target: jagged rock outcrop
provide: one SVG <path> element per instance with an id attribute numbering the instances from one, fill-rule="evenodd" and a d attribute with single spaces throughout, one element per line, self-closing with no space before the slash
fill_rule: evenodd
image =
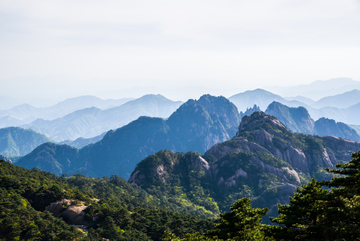
<path id="1" fill-rule="evenodd" d="M 261 111 L 260 107 L 255 104 L 254 105 L 252 108 L 247 108 L 245 112 L 240 111 L 240 115 L 241 117 L 246 116 L 244 115 L 250 116 L 255 112 L 261 112 Z"/>

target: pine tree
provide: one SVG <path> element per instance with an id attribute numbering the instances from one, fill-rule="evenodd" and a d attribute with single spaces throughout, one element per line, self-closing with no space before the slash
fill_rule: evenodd
<path id="1" fill-rule="evenodd" d="M 217 230 L 210 231 L 208 235 L 206 235 L 210 237 L 215 236 L 218 238 L 226 240 L 233 238 L 237 240 L 271 240 L 271 238 L 265 237 L 265 233 L 270 227 L 267 225 L 261 224 L 262 218 L 268 212 L 269 208 L 252 208 L 250 202 L 249 198 L 243 198 L 236 201 L 231 207 L 231 213 L 220 214 L 220 218 L 219 222 L 216 226 Z"/>

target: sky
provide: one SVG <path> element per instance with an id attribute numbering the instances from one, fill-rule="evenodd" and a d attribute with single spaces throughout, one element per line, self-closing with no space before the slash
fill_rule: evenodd
<path id="1" fill-rule="evenodd" d="M 142 88 L 142 93 L 151 90 L 176 88 L 186 91 L 186 87 L 191 86 L 207 91 L 228 94 L 265 86 L 279 86 L 307 84 L 317 80 L 345 77 L 360 81 L 360 0 L 253 0 L 249 1 L 237 0 L 225 0 L 217 1 L 209 0 L 173 1 L 145 0 L 117 1 L 70 0 L 36 1 L 0 0 L 0 86 L 2 90 L 1 96 L 28 97 L 74 96 L 81 94 L 92 94 L 103 98 L 116 96 L 129 97 L 131 90 Z"/>

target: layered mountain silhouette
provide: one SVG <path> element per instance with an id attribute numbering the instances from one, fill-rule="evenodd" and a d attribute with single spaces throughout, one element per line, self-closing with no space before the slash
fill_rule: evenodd
<path id="1" fill-rule="evenodd" d="M 47 120 L 51 120 L 62 117 L 75 111 L 87 108 L 94 107 L 101 109 L 107 109 L 113 107 L 119 106 L 133 99 L 131 98 L 126 98 L 115 100 L 112 99 L 104 100 L 94 96 L 78 96 L 80 97 L 71 98 L 67 99 L 49 107 L 39 108 L 34 107 L 28 104 L 24 104 L 13 107 L 7 110 L 0 110 L 0 117 L 8 116 L 16 119 L 21 120 L 27 123 L 39 118 Z"/>
<path id="2" fill-rule="evenodd" d="M 277 86 L 271 87 L 267 87 L 266 89 L 274 93 L 276 93 L 282 96 L 302 96 L 316 100 L 323 98 L 327 96 L 332 96 L 356 89 L 360 89 L 360 81 L 357 81 L 350 78 L 333 78 L 335 79 L 323 80 L 318 80 L 313 82 L 309 84 L 305 84 L 296 86 L 281 87 Z"/>
<path id="3" fill-rule="evenodd" d="M 349 91 L 337 95 L 331 96 L 329 96 L 322 98 L 311 105 L 312 107 L 317 108 L 331 107 L 342 108 L 347 108 L 360 102 L 360 90 L 356 89 Z"/>
<path id="4" fill-rule="evenodd" d="M 262 110 L 266 109 L 268 105 L 274 101 L 293 107 L 303 106 L 307 106 L 303 103 L 295 100 L 287 100 L 284 98 L 278 95 L 272 93 L 268 91 L 261 89 L 254 89 L 256 90 L 251 90 L 240 93 L 232 96 L 228 98 L 228 99 L 236 105 L 240 112 L 241 111 L 245 111 L 246 109 L 256 105 Z"/>
<path id="5" fill-rule="evenodd" d="M 81 137 L 84 138 L 91 138 L 99 135 L 112 129 L 116 129 L 127 124 L 141 116 L 160 117 L 167 118 L 183 103 L 179 101 L 172 101 L 160 95 L 146 95 L 138 99 L 130 101 L 122 105 L 112 108 L 104 110 L 93 107 L 79 110 L 60 118 L 53 120 L 47 120 L 39 119 L 29 124 L 23 126 L 23 127 L 32 129 L 35 131 L 46 135 L 57 141 L 74 140 Z"/>
<path id="6" fill-rule="evenodd" d="M 106 133 L 105 132 L 97 136 L 90 138 L 84 138 L 80 137 L 75 140 L 69 140 L 63 141 L 57 144 L 65 144 L 76 148 L 79 149 L 90 144 L 93 144 L 99 141 L 104 137 Z"/>
<path id="7" fill-rule="evenodd" d="M 21 120 L 8 116 L 3 116 L 5 117 L 0 117 L 0 128 L 12 127 L 16 126 L 20 126 L 25 124 L 25 122 Z"/>
<path id="8" fill-rule="evenodd" d="M 312 119 L 317 120 L 323 117 L 330 119 L 334 119 L 335 121 L 353 125 L 360 125 L 360 92 L 356 89 L 343 93 L 337 95 L 325 97 L 318 101 L 314 101 L 305 97 L 301 96 L 290 98 L 285 98 L 262 89 L 256 89 L 243 92 L 230 97 L 229 98 L 237 107 L 240 111 L 244 111 L 252 106 L 257 105 L 262 110 L 266 110 L 267 106 L 274 101 L 290 107 L 305 107 L 309 113 Z"/>
<path id="9" fill-rule="evenodd" d="M 129 177 L 138 162 L 147 156 L 164 149 L 175 151 L 186 152 L 191 150 L 203 153 L 216 143 L 225 141 L 231 139 L 236 133 L 240 118 L 237 108 L 230 101 L 223 97 L 215 97 L 208 95 L 204 95 L 198 100 L 190 100 L 182 105 L 167 119 L 147 117 L 142 117 L 114 131 L 108 131 L 101 141 L 87 146 L 78 150 L 65 145 L 58 145 L 51 143 L 47 143 L 40 146 L 31 153 L 18 161 L 17 164 L 24 167 L 29 168 L 37 167 L 43 170 L 52 172 L 58 175 L 81 173 L 90 176 L 100 176 L 116 174 L 123 177 Z M 67 150 L 71 155 L 67 156 Z"/>

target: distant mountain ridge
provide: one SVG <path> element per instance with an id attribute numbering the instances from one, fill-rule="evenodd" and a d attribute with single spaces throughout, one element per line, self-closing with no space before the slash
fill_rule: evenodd
<path id="1" fill-rule="evenodd" d="M 299 107 L 301 106 L 306 108 L 310 114 L 311 118 L 317 120 L 323 117 L 329 119 L 333 119 L 338 122 L 342 122 L 351 125 L 360 125 L 360 102 L 356 102 L 360 98 L 357 94 L 359 90 L 353 90 L 333 96 L 329 96 L 318 102 L 312 101 L 304 97 L 300 96 L 292 98 L 285 98 L 262 89 L 256 89 L 237 94 L 228 98 L 231 101 L 235 104 L 240 111 L 245 111 L 246 109 L 256 105 L 262 110 L 266 110 L 269 104 L 275 101 L 290 107 Z M 345 108 L 329 107 L 315 108 L 316 106 L 323 106 L 329 103 L 329 106 L 349 106 Z"/>
<path id="2" fill-rule="evenodd" d="M 225 141 L 231 138 L 235 135 L 240 118 L 237 108 L 228 100 L 224 97 L 215 97 L 208 95 L 204 95 L 198 100 L 189 100 L 178 108 L 167 120 L 159 118 L 141 117 L 125 126 L 113 131 L 108 131 L 101 141 L 87 146 L 79 150 L 63 145 L 59 145 L 48 143 L 41 145 L 31 153 L 18 161 L 17 164 L 28 168 L 37 167 L 60 175 L 64 173 L 70 174 L 81 173 L 90 176 L 100 176 L 116 174 L 123 177 L 129 177 L 138 162 L 147 156 L 164 149 L 184 152 L 192 150 L 203 153 L 213 145 L 219 142 Z M 67 158 L 65 149 L 72 154 Z"/>
<path id="3" fill-rule="evenodd" d="M 65 144 L 74 147 L 78 149 L 82 149 L 81 148 L 90 144 L 93 144 L 99 141 L 104 137 L 106 133 L 105 132 L 97 136 L 90 138 L 84 138 L 80 137 L 75 140 L 72 141 L 70 140 L 63 141 L 57 144 Z"/>
<path id="4" fill-rule="evenodd" d="M 228 99 L 236 105 L 239 110 L 240 111 L 244 111 L 248 108 L 253 107 L 251 106 L 257 105 L 261 110 L 265 110 L 269 104 L 275 101 L 285 104 L 292 107 L 305 106 L 306 106 L 304 103 L 294 100 L 289 101 L 278 95 L 272 93 L 268 91 L 261 89 L 254 89 L 256 90 L 251 90 L 240 93 L 232 96 L 228 98 Z"/>
<path id="5" fill-rule="evenodd" d="M 91 107 L 95 107 L 101 109 L 106 109 L 117 106 L 121 105 L 133 99 L 131 98 L 126 98 L 115 100 L 111 99 L 103 100 L 97 97 L 87 95 L 89 96 L 81 96 L 73 98 L 69 98 L 54 105 L 49 107 L 39 108 L 34 107 L 28 104 L 19 105 L 7 110 L 0 110 L 0 117 L 10 116 L 19 120 L 22 120 L 28 123 L 36 119 L 41 118 L 47 120 L 51 120 L 62 117 L 75 111 Z"/>
<path id="6" fill-rule="evenodd" d="M 112 129 L 116 129 L 131 122 L 141 116 L 160 117 L 167 118 L 183 103 L 178 101 L 172 101 L 160 95 L 146 95 L 138 99 L 130 101 L 122 105 L 103 110 L 93 107 L 79 110 L 60 118 L 51 121 L 47 120 L 39 119 L 29 124 L 23 125 L 23 127 L 32 129 L 38 132 L 46 135 L 57 141 L 74 140 L 81 137 L 84 138 L 91 138 L 99 135 Z"/>
<path id="7" fill-rule="evenodd" d="M 312 106 L 315 108 L 333 107 L 338 108 L 347 108 L 358 103 L 360 103 L 360 90 L 356 89 L 353 89 L 353 90 L 345 92 L 344 93 L 332 96 L 329 96 L 322 98 L 314 103 Z"/>
<path id="8" fill-rule="evenodd" d="M 327 80 L 318 80 L 311 83 L 310 84 L 306 84 L 294 86 L 281 87 L 277 86 L 271 86 L 264 88 L 267 90 L 282 96 L 301 96 L 313 99 L 314 100 L 318 100 L 327 96 L 332 96 L 342 94 L 342 93 L 356 89 L 360 89 L 360 81 L 357 81 L 350 78 L 334 78 Z"/>

